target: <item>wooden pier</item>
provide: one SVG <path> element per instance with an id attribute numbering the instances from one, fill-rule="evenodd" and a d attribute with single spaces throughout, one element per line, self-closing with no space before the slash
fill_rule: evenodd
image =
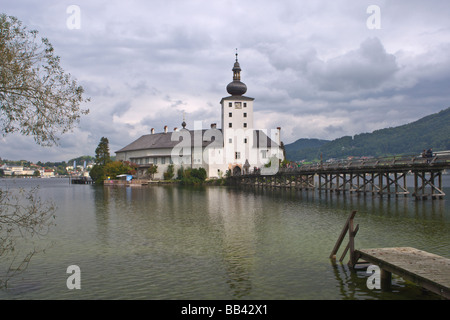
<path id="1" fill-rule="evenodd" d="M 70 177 L 69 180 L 70 184 L 93 184 L 93 180 L 91 178 L 85 177 Z"/>
<path id="2" fill-rule="evenodd" d="M 391 285 L 392 273 L 396 274 L 404 279 L 412 282 L 421 287 L 446 299 L 450 299 L 450 259 L 443 257 L 417 249 L 409 247 L 378 248 L 368 249 L 355 249 L 355 237 L 360 225 L 354 226 L 353 222 L 356 212 L 354 210 L 349 216 L 333 249 L 330 255 L 330 259 L 336 261 L 336 255 L 347 233 L 348 235 L 348 243 L 339 261 L 342 261 L 348 251 L 351 255 L 348 264 L 352 269 L 356 269 L 361 263 L 365 265 L 370 264 L 377 265 L 380 269 L 380 282 L 382 290 L 389 290 Z"/>
<path id="3" fill-rule="evenodd" d="M 395 248 L 384 248 L 355 250 L 355 255 L 357 259 L 362 259 L 367 262 L 377 265 L 381 270 L 381 287 L 385 290 L 389 290 L 391 282 L 391 275 L 393 273 L 426 289 L 447 299 L 450 299 L 450 259 L 410 247 L 399 247 Z"/>
<path id="4" fill-rule="evenodd" d="M 423 158 L 415 156 L 408 156 L 341 161 L 333 163 L 306 165 L 290 168 L 282 168 L 274 175 L 263 175 L 258 172 L 251 174 L 232 176 L 231 179 L 235 185 L 282 188 L 292 188 L 302 190 L 319 190 L 319 192 L 354 193 L 361 195 L 396 197 L 404 197 L 411 194 L 406 185 L 406 179 L 408 175 L 414 175 L 414 188 L 412 195 L 416 200 L 435 199 L 443 199 L 445 195 L 443 188 L 442 173 L 450 168 L 450 154 L 437 155 L 432 158 Z"/>

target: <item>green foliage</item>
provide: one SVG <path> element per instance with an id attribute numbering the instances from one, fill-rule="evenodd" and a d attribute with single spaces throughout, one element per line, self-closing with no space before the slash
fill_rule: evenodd
<path id="1" fill-rule="evenodd" d="M 158 172 L 158 166 L 157 166 L 153 164 L 147 169 L 147 172 L 151 177 L 153 180 L 154 174 Z"/>
<path id="2" fill-rule="evenodd" d="M 178 179 L 182 180 L 181 181 L 181 184 L 188 185 L 201 184 L 206 180 L 207 174 L 206 170 L 203 168 L 190 168 L 186 169 L 180 168 L 178 171 Z"/>
<path id="3" fill-rule="evenodd" d="M 290 145 L 286 145 L 287 158 L 292 161 L 320 159 L 322 154 L 324 160 L 332 158 L 345 158 L 349 156 L 368 156 L 381 157 L 393 155 L 408 154 L 420 154 L 424 149 L 433 148 L 434 151 L 450 149 L 450 107 L 438 113 L 433 114 L 406 125 L 378 130 L 371 133 L 364 133 L 353 136 L 355 137 L 346 136 L 327 142 L 305 147 L 306 148 L 295 149 L 294 143 Z"/>
<path id="4" fill-rule="evenodd" d="M 164 180 L 171 180 L 174 176 L 174 166 L 173 164 L 169 164 L 167 168 L 166 172 L 164 172 L 163 177 L 164 175 Z"/>
<path id="5" fill-rule="evenodd" d="M 137 165 L 127 161 L 121 162 L 123 161 L 114 161 L 106 164 L 103 168 L 103 175 L 107 178 L 115 179 L 118 175 L 126 174 L 130 175 L 134 175 L 136 172 Z"/>
<path id="6" fill-rule="evenodd" d="M 111 162 L 109 151 L 109 143 L 108 138 L 102 137 L 100 141 L 98 146 L 95 151 L 96 154 L 95 159 L 95 164 L 90 171 L 89 174 L 93 181 L 97 184 L 102 184 L 106 178 L 107 174 L 105 171 L 105 166 Z"/>
<path id="7" fill-rule="evenodd" d="M 70 74 L 66 74 L 60 65 L 60 58 L 54 54 L 54 49 L 47 38 L 38 39 L 38 32 L 34 30 L 27 30 L 17 18 L 0 13 L 0 130 L 4 136 L 10 133 L 17 132 L 27 136 L 33 136 L 37 144 L 49 146 L 57 143 L 59 133 L 63 134 L 71 130 L 82 116 L 90 111 L 80 109 L 81 103 L 89 101 L 83 98 L 84 89 L 76 83 Z"/>
<path id="8" fill-rule="evenodd" d="M 70 74 L 66 74 L 59 64 L 60 58 L 54 54 L 54 50 L 47 38 L 37 39 L 38 31 L 28 31 L 17 18 L 0 13 L 0 130 L 3 136 L 16 132 L 26 136 L 32 136 L 37 144 L 47 146 L 57 144 L 59 134 L 63 134 L 74 128 L 81 116 L 90 112 L 80 108 L 81 103 L 89 101 L 83 98 L 84 89 L 73 80 Z M 56 209 L 54 205 L 43 202 L 35 190 L 27 191 L 22 189 L 17 195 L 0 187 L 0 257 L 2 261 L 0 268 L 0 288 L 4 287 L 13 275 L 24 271 L 33 256 L 41 250 L 37 246 L 39 242 L 53 224 L 51 220 Z M 27 252 L 24 256 L 20 257 L 22 252 Z"/>
<path id="9" fill-rule="evenodd" d="M 82 165 L 86 161 L 87 164 L 95 162 L 95 158 L 91 156 L 79 156 L 79 157 L 71 159 L 68 162 L 69 164 L 73 164 L 74 160 L 75 161 L 77 165 Z"/>
<path id="10" fill-rule="evenodd" d="M 97 184 L 102 184 L 103 182 L 106 178 L 104 171 L 104 166 L 98 165 L 94 165 L 90 171 L 89 174 L 93 181 Z"/>
<path id="11" fill-rule="evenodd" d="M 97 165 L 101 165 L 103 166 L 110 162 L 111 162 L 111 160 L 109 150 L 109 142 L 107 138 L 106 137 L 102 137 L 100 141 L 98 146 L 95 151 L 95 162 Z"/>

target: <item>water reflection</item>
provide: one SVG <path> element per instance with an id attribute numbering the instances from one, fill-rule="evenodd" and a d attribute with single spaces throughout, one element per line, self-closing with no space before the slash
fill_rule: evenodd
<path id="1" fill-rule="evenodd" d="M 216 226 L 220 225 L 221 229 L 222 257 L 227 276 L 227 282 L 234 298 L 241 298 L 251 293 L 252 287 L 251 276 L 254 265 L 255 249 L 255 241 L 257 238 L 255 232 L 255 214 L 254 209 L 258 207 L 255 203 L 255 199 L 251 197 L 244 197 L 240 194 L 232 191 L 218 193 L 213 190 L 208 190 L 207 195 L 208 210 L 211 220 Z"/>
<path id="2" fill-rule="evenodd" d="M 62 182 L 48 181 L 43 188 L 44 196 L 58 200 L 57 221 L 59 225 L 50 236 L 57 241 L 57 245 L 44 256 L 36 258 L 27 272 L 23 288 L 14 298 L 54 298 L 73 297 L 75 293 L 65 290 L 65 268 L 70 264 L 80 264 L 83 275 L 82 291 L 75 297 L 85 299 L 132 298 L 139 299 L 414 299 L 423 297 L 416 287 L 395 278 L 394 292 L 382 293 L 367 289 L 365 273 L 351 273 L 345 264 L 331 264 L 328 257 L 350 211 L 357 210 L 356 222 L 361 225 L 356 240 L 357 248 L 393 246 L 411 246 L 449 257 L 450 233 L 449 205 L 446 200 L 415 201 L 411 198 L 386 198 L 273 188 L 249 188 L 158 186 L 128 187 L 102 187 L 87 185 L 71 186 Z M 39 288 L 27 289 L 26 283 L 42 283 Z"/>

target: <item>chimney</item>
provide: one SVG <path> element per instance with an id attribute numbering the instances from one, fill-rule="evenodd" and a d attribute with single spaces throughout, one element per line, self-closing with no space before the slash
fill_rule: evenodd
<path id="1" fill-rule="evenodd" d="M 216 129 L 216 123 L 212 123 L 211 125 L 211 129 Z"/>
<path id="2" fill-rule="evenodd" d="M 278 144 L 280 147 L 281 143 L 281 127 L 277 127 L 278 133 Z"/>
<path id="3" fill-rule="evenodd" d="M 168 127 L 166 126 L 164 126 L 164 133 L 167 133 L 168 129 Z"/>
<path id="4" fill-rule="evenodd" d="M 155 129 L 153 127 L 151 130 L 151 134 L 154 134 Z"/>

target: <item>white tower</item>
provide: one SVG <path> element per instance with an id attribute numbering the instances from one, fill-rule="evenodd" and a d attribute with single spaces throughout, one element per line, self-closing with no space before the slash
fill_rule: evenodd
<path id="1" fill-rule="evenodd" d="M 251 165 L 252 161 L 253 138 L 253 104 L 254 98 L 243 96 L 247 90 L 246 85 L 240 81 L 240 75 L 241 69 L 238 60 L 238 55 L 236 52 L 236 60 L 233 69 L 233 81 L 227 85 L 227 92 L 232 96 L 224 97 L 220 102 L 222 111 L 221 114 L 222 118 L 221 120 L 223 135 L 225 157 L 225 161 L 229 168 L 234 173 L 240 174 L 244 168 L 246 161 Z"/>

